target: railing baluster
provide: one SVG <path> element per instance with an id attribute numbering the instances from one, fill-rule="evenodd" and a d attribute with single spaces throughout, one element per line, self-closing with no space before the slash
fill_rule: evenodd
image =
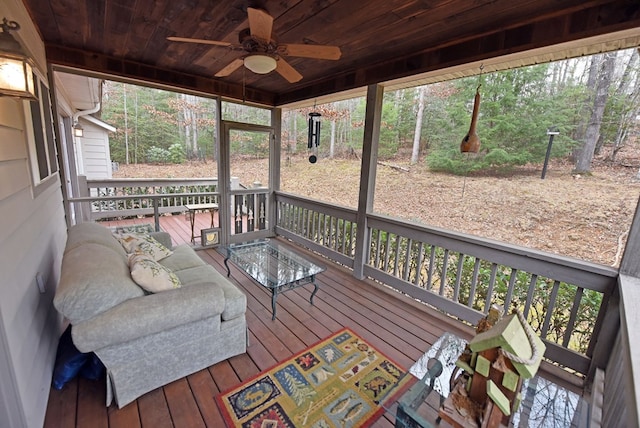
<path id="1" fill-rule="evenodd" d="M 513 292 L 515 287 L 515 282 L 516 284 L 518 270 L 512 267 L 507 293 L 505 298 L 504 307 L 504 315 L 508 314 L 511 304 L 513 296 Z"/>
<path id="2" fill-rule="evenodd" d="M 537 274 L 532 274 L 529 286 L 524 310 L 523 312 L 524 318 L 528 320 L 529 311 L 531 306 L 536 285 L 538 276 Z"/>
<path id="3" fill-rule="evenodd" d="M 484 314 L 488 314 L 489 310 L 491 306 L 491 302 L 493 298 L 493 292 L 495 284 L 497 268 L 497 264 L 493 263 L 492 262 L 490 277 L 489 285 L 485 302 Z"/>
<path id="4" fill-rule="evenodd" d="M 453 301 L 458 302 L 459 300 L 459 293 L 460 289 L 461 279 L 463 268 L 464 263 L 465 255 L 459 252 L 458 261 L 456 274 L 456 278 L 454 288 Z"/>
<path id="5" fill-rule="evenodd" d="M 303 225 L 304 209 L 301 207 L 299 207 L 297 218 L 297 226 L 296 224 L 297 231 L 296 233 L 300 234 L 304 234 Z"/>
<path id="6" fill-rule="evenodd" d="M 563 347 L 568 347 L 574 328 L 577 316 L 578 311 L 582 297 L 584 289 L 580 287 L 576 289 L 576 294 L 574 299 L 570 317 L 568 324 L 567 324 L 563 340 Z"/>
<path id="7" fill-rule="evenodd" d="M 420 286 L 420 282 L 422 270 L 422 265 L 424 261 L 424 246 L 425 244 L 421 242 L 418 242 L 418 252 L 416 264 L 416 273 L 414 281 L 414 285 L 419 287 Z"/>
<path id="8" fill-rule="evenodd" d="M 431 245 L 430 248 L 430 258 L 428 274 L 426 288 L 426 290 L 431 290 L 432 288 L 433 276 L 435 265 L 435 245 Z"/>
<path id="9" fill-rule="evenodd" d="M 381 231 L 377 229 L 376 230 L 376 246 L 375 261 L 374 266 L 379 269 L 381 246 Z"/>
<path id="10" fill-rule="evenodd" d="M 327 247 L 334 249 L 335 249 L 335 235 L 334 230 L 335 232 L 334 225 L 335 227 L 334 222 L 335 218 L 332 216 L 329 217 L 329 234 L 328 232 L 329 241 Z"/>
<path id="11" fill-rule="evenodd" d="M 295 232 L 295 212 L 298 206 L 292 205 L 291 204 L 287 212 L 288 213 L 287 218 L 287 229 L 292 232 Z"/>
<path id="12" fill-rule="evenodd" d="M 475 295 L 477 287 L 479 273 L 480 263 L 480 259 L 476 257 L 475 259 L 471 285 L 469 295 L 467 306 L 470 308 L 473 308 L 473 304 L 475 300 Z"/>
<path id="13" fill-rule="evenodd" d="M 410 267 L 411 263 L 410 264 L 411 254 L 411 248 L 413 244 L 412 240 L 409 238 L 407 238 L 407 243 L 404 260 L 405 265 L 404 267 L 403 278 L 406 282 L 408 280 Z"/>
<path id="14" fill-rule="evenodd" d="M 444 290 L 446 285 L 447 279 L 447 274 L 449 258 L 449 250 L 445 249 L 443 258 L 443 262 L 441 276 L 439 295 L 444 296 Z"/>
<path id="15" fill-rule="evenodd" d="M 385 272 L 388 271 L 389 261 L 391 251 L 390 249 L 391 233 L 387 232 L 386 237 L 385 252 L 384 256 L 385 254 L 383 269 Z"/>
<path id="16" fill-rule="evenodd" d="M 287 221 L 289 216 L 290 204 L 286 203 L 288 204 L 284 204 L 281 206 L 282 212 L 281 225 L 283 228 L 288 229 L 288 225 Z"/>
<path id="17" fill-rule="evenodd" d="M 550 324 L 552 315 L 554 310 L 558 292 L 560 283 L 557 279 L 553 285 L 552 291 L 550 297 L 549 304 L 546 309 L 546 313 L 545 318 L 541 332 L 541 337 L 546 339 L 548 331 Z"/>
<path id="18" fill-rule="evenodd" d="M 313 214 L 311 221 L 312 222 L 311 231 L 311 237 L 312 241 L 317 243 L 318 241 L 316 236 L 317 226 L 317 222 L 319 217 L 319 213 L 316 211 L 314 211 Z"/>
<path id="19" fill-rule="evenodd" d="M 395 255 L 394 260 L 393 275 L 397 277 L 398 277 L 399 271 L 400 256 L 403 239 L 400 235 L 395 235 Z"/>

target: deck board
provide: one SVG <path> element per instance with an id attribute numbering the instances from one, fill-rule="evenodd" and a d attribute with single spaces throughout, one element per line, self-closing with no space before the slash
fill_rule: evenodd
<path id="1" fill-rule="evenodd" d="M 351 276 L 351 271 L 296 246 L 297 250 L 328 268 L 316 277 L 320 287 L 311 306 L 309 299 L 313 286 L 307 286 L 288 291 L 278 296 L 277 320 L 271 321 L 271 294 L 255 283 L 250 277 L 231 264 L 231 279 L 247 296 L 247 316 L 250 343 L 246 354 L 236 356 L 144 395 L 123 409 L 119 409 L 113 404 L 106 409 L 104 381 L 73 380 L 61 391 L 51 390 L 45 423 L 45 428 L 100 427 L 219 427 L 224 425 L 214 398 L 219 392 L 227 390 L 301 351 L 342 328 L 347 326 L 406 369 L 445 331 L 468 336 L 471 331 L 451 322 L 443 315 L 406 297 L 394 294 L 372 281 L 360 281 Z M 183 216 L 164 216 L 160 218 L 162 229 L 170 233 L 175 244 L 189 243 L 191 231 L 189 221 Z M 223 257 L 215 248 L 197 251 L 203 260 L 226 275 Z M 393 414 L 386 413 L 373 426 L 378 427 L 393 427 Z M 196 226 L 208 227 L 208 212 L 196 217 Z M 136 219 L 136 223 L 152 223 L 153 219 Z M 110 225 L 125 225 L 124 220 Z"/>

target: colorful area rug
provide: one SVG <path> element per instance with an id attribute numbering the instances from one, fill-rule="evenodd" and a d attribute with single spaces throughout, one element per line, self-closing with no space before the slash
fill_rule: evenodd
<path id="1" fill-rule="evenodd" d="M 412 376 L 407 376 L 404 370 L 349 329 L 344 329 L 295 356 L 235 388 L 215 397 L 228 426 L 248 428 L 281 428 L 300 427 L 323 428 L 339 427 L 344 428 L 369 426 L 384 412 L 381 403 L 390 401 L 405 389 Z"/>

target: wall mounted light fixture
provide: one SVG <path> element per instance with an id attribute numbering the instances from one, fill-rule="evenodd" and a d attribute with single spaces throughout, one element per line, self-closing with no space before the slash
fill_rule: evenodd
<path id="1" fill-rule="evenodd" d="M 80 122 L 75 122 L 73 126 L 73 133 L 75 137 L 83 137 L 83 127 L 78 123 Z"/>
<path id="2" fill-rule="evenodd" d="M 21 45 L 10 33 L 10 31 L 20 30 L 20 25 L 14 21 L 9 21 L 4 17 L 0 27 L 3 30 L 0 33 L 0 95 L 31 99 L 36 99 L 33 74 L 33 61 L 26 55 L 25 51 Z"/>

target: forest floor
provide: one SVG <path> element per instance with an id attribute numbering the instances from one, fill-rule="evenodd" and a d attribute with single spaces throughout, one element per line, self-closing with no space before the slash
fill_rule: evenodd
<path id="1" fill-rule="evenodd" d="M 640 144 L 619 151 L 615 165 L 605 160 L 606 153 L 595 158 L 592 164 L 592 175 L 572 175 L 572 164 L 565 161 L 554 161 L 550 163 L 545 179 L 541 179 L 542 165 L 531 165 L 515 169 L 507 174 L 470 175 L 466 177 L 430 172 L 422 161 L 414 166 L 405 161 L 389 160 L 379 163 L 377 169 L 374 211 L 416 222 L 612 266 L 619 264 L 633 216 L 640 197 L 640 181 L 637 177 L 640 166 Z M 321 159 L 311 166 L 303 155 L 283 160 L 281 171 L 281 190 L 346 207 L 357 208 L 360 159 Z M 121 165 L 113 178 L 186 178 L 215 177 L 215 163 L 189 162 L 179 165 Z M 257 181 L 267 184 L 267 166 L 264 160 L 232 160 L 232 175 L 239 176 L 242 184 L 250 184 Z"/>

